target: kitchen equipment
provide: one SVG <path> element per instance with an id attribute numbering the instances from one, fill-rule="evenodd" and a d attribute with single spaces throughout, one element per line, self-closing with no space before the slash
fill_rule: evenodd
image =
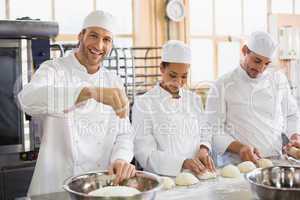
<path id="1" fill-rule="evenodd" d="M 58 24 L 55 22 L 50 22 L 34 20 L 0 20 L 0 93 L 1 97 L 0 102 L 0 156 L 5 155 L 31 151 L 38 147 L 35 144 L 35 138 L 36 136 L 34 124 L 30 117 L 20 110 L 17 99 L 18 94 L 24 85 L 30 81 L 34 69 L 38 68 L 41 63 L 50 58 L 50 38 L 55 37 L 58 33 Z"/>
<path id="2" fill-rule="evenodd" d="M 114 177 L 107 174 L 107 171 L 99 171 L 95 172 L 91 172 L 73 177 L 67 179 L 64 184 L 63 188 L 68 192 L 72 200 L 100 200 L 104 199 L 109 200 L 153 200 L 155 197 L 157 191 L 161 189 L 162 185 L 161 179 L 157 176 L 153 174 L 146 172 L 141 171 L 137 171 L 136 176 L 120 183 L 120 186 L 124 186 L 133 187 L 137 189 L 142 192 L 140 194 L 128 197 L 93 197 L 88 195 L 88 193 L 97 189 L 107 186 L 111 186 Z"/>
<path id="3" fill-rule="evenodd" d="M 35 163 L 34 159 L 36 158 L 37 152 L 40 142 L 42 128 L 36 119 L 27 115 L 21 110 L 17 100 L 17 96 L 25 84 L 29 82 L 35 69 L 39 67 L 41 63 L 50 58 L 50 46 L 51 38 L 58 34 L 58 23 L 49 21 L 29 20 L 27 17 L 26 20 L 0 20 L 0 105 L 0 198 L 2 200 L 9 200 L 24 196 L 27 194 L 28 189 L 33 172 Z"/>
<path id="4" fill-rule="evenodd" d="M 287 200 L 285 199 L 291 200 L 295 200 L 299 199 L 300 195 L 300 167 L 290 166 L 275 166 L 262 169 L 260 168 L 256 169 L 251 172 L 246 174 L 245 177 L 250 184 L 252 192 L 255 194 L 256 198 L 267 200 Z"/>

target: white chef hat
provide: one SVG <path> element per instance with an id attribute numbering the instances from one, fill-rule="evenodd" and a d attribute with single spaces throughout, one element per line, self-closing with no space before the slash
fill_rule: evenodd
<path id="1" fill-rule="evenodd" d="M 261 31 L 256 31 L 251 34 L 249 39 L 246 44 L 249 49 L 255 53 L 268 58 L 272 59 L 273 56 L 277 45 L 273 39 L 272 39 L 271 35 L 265 32 Z"/>
<path id="2" fill-rule="evenodd" d="M 84 29 L 90 27 L 99 27 L 104 29 L 112 33 L 114 33 L 116 24 L 115 20 L 111 14 L 107 12 L 105 12 L 101 10 L 97 10 L 92 12 L 84 18 L 82 29 Z"/>
<path id="3" fill-rule="evenodd" d="M 162 60 L 163 62 L 176 63 L 181 63 L 190 64 L 191 62 L 191 51 L 190 47 L 183 42 L 178 40 L 169 40 L 168 42 L 163 45 L 162 54 Z"/>

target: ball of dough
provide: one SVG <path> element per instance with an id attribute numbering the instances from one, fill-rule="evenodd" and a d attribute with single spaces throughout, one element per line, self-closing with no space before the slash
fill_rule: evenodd
<path id="1" fill-rule="evenodd" d="M 200 180 L 202 180 L 213 179 L 217 177 L 217 174 L 215 172 L 211 172 L 207 171 L 206 172 L 202 174 L 197 176 Z"/>
<path id="2" fill-rule="evenodd" d="M 264 168 L 273 166 L 273 164 L 271 160 L 267 159 L 261 159 L 259 160 L 258 160 L 257 164 L 259 168 Z"/>
<path id="3" fill-rule="evenodd" d="M 162 177 L 163 189 L 168 190 L 169 190 L 175 187 L 175 183 L 173 179 L 168 177 Z"/>
<path id="4" fill-rule="evenodd" d="M 235 166 L 230 164 L 231 165 L 228 165 L 223 168 L 222 167 L 221 174 L 223 177 L 232 178 L 237 178 L 241 176 L 240 171 L 238 168 L 238 167 Z"/>
<path id="5" fill-rule="evenodd" d="M 238 167 L 241 173 L 247 173 L 255 169 L 256 167 L 256 166 L 253 162 L 249 161 L 247 161 L 240 163 L 238 166 Z"/>
<path id="6" fill-rule="evenodd" d="M 176 185 L 183 186 L 187 186 L 195 184 L 199 182 L 199 181 L 193 174 L 185 172 L 181 172 L 183 173 L 178 174 L 175 180 Z"/>
<path id="7" fill-rule="evenodd" d="M 100 188 L 96 190 L 89 192 L 88 195 L 96 197 L 127 197 L 136 195 L 141 193 L 140 191 L 135 188 L 124 186 L 109 186 L 101 188 Z"/>

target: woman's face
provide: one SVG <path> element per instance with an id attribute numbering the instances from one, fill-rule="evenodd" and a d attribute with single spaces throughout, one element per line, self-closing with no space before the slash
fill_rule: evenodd
<path id="1" fill-rule="evenodd" d="M 183 87 L 187 82 L 187 80 L 189 69 L 190 64 L 178 63 L 168 63 L 165 65 L 161 65 L 161 68 L 160 68 L 162 76 L 162 83 L 166 90 L 167 90 L 172 94 L 178 93 L 179 89 Z"/>

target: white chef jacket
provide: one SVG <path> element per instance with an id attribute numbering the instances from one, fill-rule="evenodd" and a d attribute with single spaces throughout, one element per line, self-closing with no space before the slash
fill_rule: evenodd
<path id="1" fill-rule="evenodd" d="M 61 191 L 64 180 L 69 177 L 92 170 L 100 170 L 107 169 L 110 163 L 117 159 L 122 159 L 131 162 L 133 155 L 133 145 L 134 133 L 132 128 L 128 119 L 122 119 L 118 118 L 112 108 L 103 104 L 99 103 L 92 99 L 78 105 L 74 105 L 83 87 L 88 86 L 123 88 L 122 81 L 114 73 L 101 67 L 95 74 L 88 74 L 86 68 L 80 64 L 73 53 L 66 57 L 44 62 L 35 73 L 30 83 L 25 86 L 18 96 L 21 107 L 29 115 L 37 115 L 43 117 L 43 136 L 41 142 L 39 154 L 34 173 L 28 193 L 28 195 L 35 195 Z"/>
<path id="2" fill-rule="evenodd" d="M 220 155 L 224 154 L 230 143 L 236 140 L 246 144 L 250 145 L 259 149 L 263 157 L 281 155 L 282 144 L 281 133 L 285 133 L 289 137 L 294 133 L 300 133 L 299 113 L 295 99 L 291 94 L 288 82 L 284 74 L 274 69 L 268 69 L 259 77 L 255 79 L 250 78 L 244 69 L 239 66 L 233 71 L 221 77 L 211 88 L 207 99 L 206 112 L 208 117 L 208 121 L 214 132 L 213 141 L 213 148 L 216 154 Z"/>
<path id="3" fill-rule="evenodd" d="M 135 129 L 136 135 L 134 146 L 135 157 L 142 167 L 147 171 L 163 175 L 175 176 L 181 171 L 184 160 L 190 158 L 194 158 L 201 144 L 205 145 L 206 147 L 210 148 L 210 139 L 207 133 L 205 125 L 200 123 L 205 122 L 202 115 L 202 103 L 201 98 L 194 93 L 183 89 L 180 90 L 180 98 L 176 99 L 172 98 L 172 95 L 157 84 L 157 85 L 145 94 L 136 98 L 132 112 L 132 124 Z"/>

